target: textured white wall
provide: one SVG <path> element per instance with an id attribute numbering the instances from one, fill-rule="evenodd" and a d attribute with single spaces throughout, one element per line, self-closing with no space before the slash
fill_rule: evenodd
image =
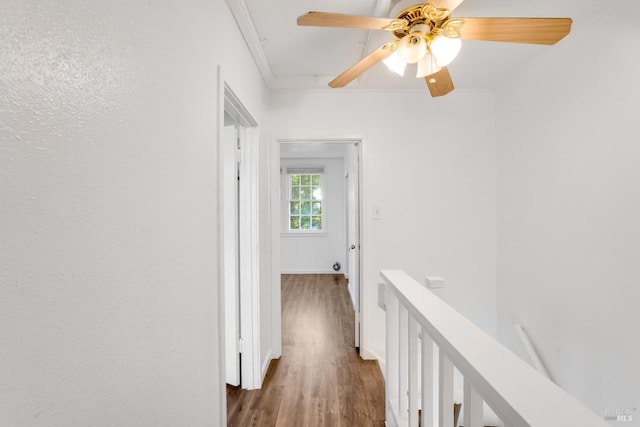
<path id="1" fill-rule="evenodd" d="M 334 273 L 332 266 L 337 261 L 344 267 L 346 261 L 345 196 L 344 159 L 298 159 L 281 159 L 282 175 L 282 194 L 286 196 L 281 199 L 281 272 L 286 273 Z M 288 189 L 287 177 L 286 173 L 287 167 L 323 167 L 325 176 L 324 224 L 325 232 L 319 235 L 312 236 L 288 232 L 288 201 L 286 197 Z"/>
<path id="2" fill-rule="evenodd" d="M 217 243 L 216 72 L 220 63 L 232 87 L 260 123 L 264 92 L 263 84 L 223 1 L 154 2 L 57 0 L 43 1 L 3 1 L 0 12 L 0 260 L 0 426 L 211 426 L 220 424 L 222 379 L 218 378 Z"/>
<path id="3" fill-rule="evenodd" d="M 498 288 L 499 334 L 504 342 L 522 355 L 522 349 L 515 344 L 514 322 L 522 324 L 529 333 L 553 379 L 603 417 L 606 409 L 637 408 L 640 401 L 640 345 L 638 334 L 640 299 L 638 268 L 640 256 L 640 131 L 638 113 L 640 63 L 636 54 L 640 40 L 640 7 L 636 1 L 619 2 L 602 16 L 602 22 L 615 22 L 615 30 L 610 37 L 593 37 L 594 23 L 577 21 L 570 37 L 499 90 L 496 97 L 498 146 Z M 640 415 L 636 412 L 630 425 L 640 425 Z"/>
<path id="4" fill-rule="evenodd" d="M 426 90 L 418 93 L 404 92 L 383 94 L 378 92 L 360 93 L 345 91 L 319 92 L 275 92 L 270 98 L 270 124 L 274 138 L 362 138 L 362 193 L 363 213 L 362 264 L 363 314 L 367 327 L 363 334 L 363 348 L 365 356 L 375 355 L 384 360 L 384 315 L 377 305 L 377 285 L 381 280 L 378 270 L 390 268 L 403 269 L 422 283 L 426 275 L 443 275 L 447 280 L 447 296 L 450 303 L 475 322 L 493 334 L 496 328 L 495 262 L 496 216 L 495 144 L 492 94 L 455 92 L 442 99 L 432 99 Z M 382 207 L 382 219 L 374 220 L 371 213 L 374 206 Z"/>

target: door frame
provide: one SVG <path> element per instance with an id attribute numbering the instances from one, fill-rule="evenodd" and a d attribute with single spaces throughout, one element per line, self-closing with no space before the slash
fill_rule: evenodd
<path id="1" fill-rule="evenodd" d="M 238 173 L 238 166 L 237 157 L 240 125 L 232 118 L 231 123 L 227 123 L 227 116 L 231 117 L 225 106 L 225 118 L 223 138 L 220 147 L 220 177 L 221 195 L 219 240 L 223 249 L 221 254 L 222 260 L 222 268 L 225 308 L 224 314 L 225 330 L 225 382 L 232 386 L 241 386 L 240 349 L 240 305 L 239 238 L 239 183 L 237 179 Z"/>
<path id="2" fill-rule="evenodd" d="M 364 250 L 362 243 L 364 239 L 363 224 L 362 194 L 363 188 L 362 178 L 363 174 L 363 138 L 355 137 L 349 137 L 343 138 L 338 137 L 334 138 L 272 138 L 271 163 L 271 176 L 279 179 L 273 178 L 270 184 L 271 192 L 271 228 L 272 278 L 273 290 L 272 311 L 273 315 L 272 319 L 274 343 L 273 347 L 278 356 L 282 355 L 281 334 L 281 275 L 280 248 L 281 218 L 280 203 L 281 199 L 280 164 L 280 150 L 281 144 L 293 143 L 308 144 L 318 143 L 329 144 L 355 144 L 358 157 L 358 178 L 359 196 L 357 201 L 358 207 L 358 232 L 360 243 L 357 259 L 360 269 L 358 288 L 360 311 L 355 313 L 355 319 L 360 325 L 359 341 L 361 356 L 363 347 L 365 347 L 365 335 L 362 331 L 365 327 L 365 319 L 361 314 L 365 290 L 362 284 L 362 270 Z"/>
<path id="3" fill-rule="evenodd" d="M 217 259 L 218 273 L 218 318 L 219 360 L 220 404 L 222 409 L 220 417 L 220 425 L 226 425 L 226 386 L 224 380 L 226 376 L 225 351 L 225 305 L 224 272 L 223 210 L 223 165 L 224 157 L 221 152 L 224 129 L 224 116 L 226 110 L 239 125 L 238 134 L 240 141 L 240 164 L 238 165 L 241 177 L 240 181 L 239 214 L 238 225 L 239 229 L 240 261 L 240 327 L 242 339 L 241 388 L 253 389 L 261 387 L 260 362 L 260 336 L 259 249 L 258 235 L 259 225 L 259 198 L 258 151 L 259 133 L 258 124 L 228 84 L 220 67 L 218 67 L 217 84 L 217 104 L 218 108 L 217 127 L 218 183 L 217 185 L 218 219 Z"/>

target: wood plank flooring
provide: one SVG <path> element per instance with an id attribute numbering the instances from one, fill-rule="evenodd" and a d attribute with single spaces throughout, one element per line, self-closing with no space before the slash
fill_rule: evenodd
<path id="1" fill-rule="evenodd" d="M 227 386 L 228 426 L 246 427 L 295 426 L 360 427 L 384 426 L 385 410 L 383 377 L 376 361 L 365 361 L 360 358 L 354 346 L 354 314 L 347 287 L 347 282 L 342 275 L 282 275 L 282 324 L 283 356 L 271 363 L 262 389 L 249 391 Z"/>

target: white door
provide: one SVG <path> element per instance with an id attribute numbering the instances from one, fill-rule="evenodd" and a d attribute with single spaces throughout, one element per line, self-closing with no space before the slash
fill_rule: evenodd
<path id="1" fill-rule="evenodd" d="M 225 301 L 225 347 L 226 383 L 233 386 L 241 385 L 240 370 L 240 350 L 239 346 L 240 334 L 239 290 L 239 248 L 238 195 L 238 174 L 237 157 L 238 131 L 235 125 L 225 126 L 221 150 L 221 155 L 223 163 L 222 184 L 223 199 L 222 214 L 223 264 L 223 270 Z"/>
<path id="2" fill-rule="evenodd" d="M 347 152 L 346 161 L 348 162 L 347 175 L 347 229 L 348 263 L 349 290 L 352 300 L 355 313 L 355 346 L 360 348 L 360 244 L 359 221 L 359 156 L 358 152 L 359 148 L 357 144 L 350 144 Z"/>

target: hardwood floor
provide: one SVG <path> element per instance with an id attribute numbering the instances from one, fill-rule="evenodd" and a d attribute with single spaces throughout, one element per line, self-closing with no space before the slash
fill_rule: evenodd
<path id="1" fill-rule="evenodd" d="M 228 426 L 246 427 L 293 426 L 361 427 L 384 426 L 385 410 L 383 377 L 376 361 L 365 361 L 360 358 L 354 346 L 354 314 L 347 288 L 347 283 L 342 275 L 282 275 L 282 322 L 283 354 L 281 358 L 271 363 L 262 389 L 249 391 L 227 386 Z"/>

